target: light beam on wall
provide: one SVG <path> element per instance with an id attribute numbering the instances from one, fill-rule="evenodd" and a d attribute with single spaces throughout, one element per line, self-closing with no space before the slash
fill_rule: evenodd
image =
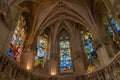
<path id="1" fill-rule="evenodd" d="M 51 72 L 51 75 L 56 75 L 56 73 L 55 72 Z"/>
<path id="2" fill-rule="evenodd" d="M 27 70 L 30 70 L 31 69 L 29 65 L 27 65 L 26 69 L 27 67 Z"/>

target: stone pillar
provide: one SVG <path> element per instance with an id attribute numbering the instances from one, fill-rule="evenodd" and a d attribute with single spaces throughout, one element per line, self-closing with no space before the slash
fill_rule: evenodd
<path id="1" fill-rule="evenodd" d="M 86 57 L 84 52 L 83 42 L 81 38 L 83 37 L 81 36 L 80 28 L 79 27 L 81 26 L 77 25 L 75 26 L 76 28 L 75 28 L 75 33 L 73 33 L 74 34 L 74 37 L 72 38 L 72 42 L 71 43 L 73 43 L 72 45 L 72 50 L 74 50 L 74 52 L 72 53 L 73 61 L 75 63 L 73 65 L 74 67 L 73 67 L 75 71 L 74 72 L 78 74 L 82 74 L 83 73 L 86 72 L 86 68 L 88 63 L 86 62 L 87 61 L 87 56 Z M 74 42 L 74 43 L 73 42 Z"/>
<path id="2" fill-rule="evenodd" d="M 28 52 L 26 56 L 27 60 L 26 69 L 31 71 L 33 69 L 34 63 L 35 53 L 31 51 L 29 52 Z"/>
<path id="3" fill-rule="evenodd" d="M 103 66 L 107 64 L 110 60 L 108 56 L 107 52 L 105 48 L 105 47 L 104 43 L 99 49 L 98 47 L 97 54 L 98 52 L 98 57 L 100 61 L 101 66 Z"/>
<path id="4" fill-rule="evenodd" d="M 57 72 L 59 71 L 57 70 L 59 67 L 58 60 L 59 62 L 58 58 L 59 60 L 58 56 L 60 55 L 57 55 L 56 51 L 57 52 L 56 48 L 57 49 L 56 43 L 52 41 L 50 42 L 51 44 L 51 48 L 50 52 L 51 50 L 50 55 L 50 75 L 54 75 L 59 74 Z"/>
<path id="5" fill-rule="evenodd" d="M 35 64 L 33 64 L 36 53 L 35 54 L 36 50 L 35 52 L 36 48 L 36 41 L 34 44 L 32 43 L 37 40 L 33 40 L 35 39 L 34 34 L 30 34 L 28 35 L 27 33 L 26 39 L 24 43 L 23 52 L 22 50 L 21 56 L 21 60 L 20 61 L 22 62 L 20 62 L 23 66 L 24 68 L 28 70 L 32 70 L 33 69 L 33 65 Z"/>

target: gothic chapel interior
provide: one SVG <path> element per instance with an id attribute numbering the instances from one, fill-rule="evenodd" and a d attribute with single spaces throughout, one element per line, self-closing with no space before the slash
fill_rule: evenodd
<path id="1" fill-rule="evenodd" d="M 120 80 L 120 0 L 0 0 L 0 80 Z"/>

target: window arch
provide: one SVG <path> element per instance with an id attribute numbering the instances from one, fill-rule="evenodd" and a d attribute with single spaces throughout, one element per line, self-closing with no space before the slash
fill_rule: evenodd
<path id="1" fill-rule="evenodd" d="M 60 50 L 60 70 L 63 74 L 65 71 L 65 73 L 69 72 L 73 72 L 73 68 L 72 64 L 71 55 L 70 42 L 68 38 L 69 37 L 63 36 L 61 37 L 60 38 L 59 44 Z"/>
<path id="2" fill-rule="evenodd" d="M 12 40 L 11 41 L 7 52 L 8 56 L 12 57 L 18 62 L 20 62 L 20 57 L 24 43 L 26 36 L 26 30 L 25 29 L 26 25 L 26 21 L 25 16 L 21 15 L 19 18 L 18 23 L 17 21 L 17 26 L 14 33 L 12 37 Z"/>
<path id="3" fill-rule="evenodd" d="M 48 36 L 45 34 L 43 34 L 37 37 L 37 53 L 35 57 L 34 67 L 36 67 L 40 65 L 42 67 L 46 66 L 45 65 L 48 54 Z"/>
<path id="4" fill-rule="evenodd" d="M 82 36 L 82 40 L 84 45 L 85 52 L 88 58 L 89 62 L 89 64 L 92 64 L 93 63 L 93 59 L 97 59 L 97 57 L 98 57 L 96 52 L 93 46 L 93 38 L 90 32 L 88 31 L 83 31 L 81 32 Z"/>

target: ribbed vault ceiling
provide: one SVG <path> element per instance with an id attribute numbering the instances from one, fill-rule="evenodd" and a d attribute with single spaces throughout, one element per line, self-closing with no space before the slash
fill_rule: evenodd
<path id="1" fill-rule="evenodd" d="M 74 29 L 73 29 L 75 24 L 79 24 L 84 27 L 87 27 L 92 31 L 90 32 L 94 31 L 95 33 L 96 29 L 96 25 L 94 23 L 90 9 L 90 6 L 93 4 L 95 5 L 96 1 L 97 0 L 90 0 L 94 3 L 89 3 L 91 4 L 88 6 L 89 0 L 9 0 L 9 4 L 12 8 L 13 7 L 19 6 L 25 9 L 31 16 L 31 18 L 30 19 L 32 24 L 30 25 L 31 31 L 31 35 L 35 37 L 36 35 L 37 34 L 41 32 L 46 28 L 48 27 L 52 27 L 53 26 L 49 26 L 53 24 L 57 26 L 54 29 L 56 30 L 56 34 L 58 32 L 61 26 L 61 24 L 65 24 L 65 28 L 67 32 L 68 31 L 71 35 L 74 31 Z M 72 24 L 73 26 L 70 25 Z"/>

